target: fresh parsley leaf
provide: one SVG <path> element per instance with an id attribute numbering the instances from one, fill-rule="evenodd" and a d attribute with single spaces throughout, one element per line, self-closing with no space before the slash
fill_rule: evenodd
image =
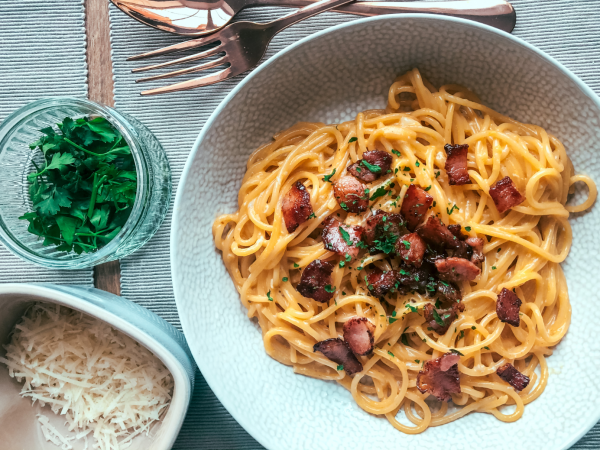
<path id="1" fill-rule="evenodd" d="M 368 163 L 365 159 L 361 160 L 361 164 L 365 166 L 367 169 L 373 173 L 377 173 L 381 172 L 381 167 Z"/>
<path id="2" fill-rule="evenodd" d="M 296 262 L 295 264 L 294 262 L 293 267 L 296 268 L 300 267 Z"/>
<path id="3" fill-rule="evenodd" d="M 489 350 L 491 349 L 487 346 L 482 347 L 487 350 Z"/>
<path id="4" fill-rule="evenodd" d="M 326 292 L 331 293 L 335 292 L 336 288 L 337 287 L 333 287 L 329 284 L 324 287 L 324 288 Z"/>
<path id="5" fill-rule="evenodd" d="M 420 166 L 420 162 L 418 161 L 416 161 L 415 164 L 416 167 L 419 167 Z"/>
<path id="6" fill-rule="evenodd" d="M 401 153 L 398 151 L 394 149 L 391 150 L 393 154 L 399 157 L 401 157 Z"/>
<path id="7" fill-rule="evenodd" d="M 387 352 L 391 357 L 395 357 L 393 353 L 392 352 L 388 350 Z"/>
<path id="8" fill-rule="evenodd" d="M 498 268 L 496 266 L 492 266 L 492 270 L 496 270 Z"/>
<path id="9" fill-rule="evenodd" d="M 287 282 L 289 280 L 288 277 L 283 277 L 282 280 L 283 282 Z"/>
<path id="10" fill-rule="evenodd" d="M 357 137 L 353 137 L 351 138 L 350 138 L 348 142 L 351 143 L 355 142 L 359 139 Z"/>
<path id="11" fill-rule="evenodd" d="M 471 231 L 471 227 L 470 226 L 466 226 L 465 229 L 465 231 L 470 232 Z"/>
<path id="12" fill-rule="evenodd" d="M 342 365 L 338 365 L 337 368 L 338 371 L 340 371 L 344 370 L 344 366 Z"/>
<path id="13" fill-rule="evenodd" d="M 344 240 L 348 246 L 353 246 L 353 242 L 350 237 L 349 233 L 341 226 L 340 225 L 339 230 L 341 235 Z"/>
<path id="14" fill-rule="evenodd" d="M 383 196 L 388 192 L 386 189 L 386 185 L 384 185 L 377 188 L 377 190 L 371 195 L 370 199 L 371 201 Z"/>
<path id="15" fill-rule="evenodd" d="M 409 346 L 408 340 L 406 335 L 404 334 L 402 334 L 401 337 L 401 341 L 405 346 Z"/>
<path id="16" fill-rule="evenodd" d="M 428 191 L 432 188 L 432 185 L 430 185 L 423 190 Z"/>
<path id="17" fill-rule="evenodd" d="M 449 349 L 449 351 L 458 355 L 463 356 L 465 355 L 463 354 L 459 351 L 455 349 Z"/>
<path id="18" fill-rule="evenodd" d="M 267 297 L 268 301 L 272 302 L 273 300 L 273 298 L 271 296 L 271 292 L 270 289 L 267 293 Z"/>
<path id="19" fill-rule="evenodd" d="M 409 241 L 403 240 L 402 243 L 405 247 L 406 250 L 410 249 L 411 245 Z"/>
<path id="20" fill-rule="evenodd" d="M 398 320 L 398 319 L 390 317 L 391 318 L 388 318 L 389 323 L 391 324 Z"/>
<path id="21" fill-rule="evenodd" d="M 340 261 L 339 264 L 339 268 L 343 268 L 345 265 L 345 261 Z"/>
<path id="22" fill-rule="evenodd" d="M 413 312 L 418 312 L 418 307 L 414 307 L 411 305 L 407 303 L 405 306 L 407 308 L 412 312 L 415 313 Z"/>
<path id="23" fill-rule="evenodd" d="M 331 174 L 324 176 L 323 181 L 327 182 L 331 182 L 331 177 L 333 177 L 335 175 L 336 171 L 336 169 L 334 168 Z"/>
<path id="24" fill-rule="evenodd" d="M 432 314 L 436 323 L 441 327 L 443 327 L 446 325 L 444 321 L 439 315 L 439 314 L 436 309 L 432 309 Z"/>

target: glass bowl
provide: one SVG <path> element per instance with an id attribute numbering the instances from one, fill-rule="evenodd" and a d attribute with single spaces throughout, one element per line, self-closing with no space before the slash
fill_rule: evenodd
<path id="1" fill-rule="evenodd" d="M 14 112 L 0 126 L 0 241 L 13 253 L 28 261 L 45 267 L 63 269 L 77 269 L 86 268 L 127 256 L 145 244 L 155 233 L 163 221 L 169 207 L 171 195 L 171 171 L 165 152 L 156 137 L 142 124 L 132 117 L 106 106 L 83 99 L 64 97 L 55 97 L 36 101 Z M 122 135 L 130 147 L 137 171 L 137 186 L 136 197 L 131 214 L 118 234 L 103 247 L 95 252 L 78 254 L 58 250 L 55 245 L 43 246 L 43 240 L 27 231 L 30 222 L 18 218 L 33 210 L 29 196 L 27 176 L 35 170 L 34 162 L 39 153 L 38 149 L 31 150 L 28 145 L 39 139 L 42 134 L 39 130 L 46 127 L 54 127 L 66 117 L 79 118 L 85 116 L 102 117 L 109 121 Z"/>

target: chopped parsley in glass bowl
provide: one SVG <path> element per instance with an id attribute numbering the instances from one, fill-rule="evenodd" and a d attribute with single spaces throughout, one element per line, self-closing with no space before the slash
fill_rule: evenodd
<path id="1" fill-rule="evenodd" d="M 69 269 L 89 267 L 126 256 L 139 248 L 152 237 L 164 219 L 170 202 L 171 190 L 170 168 L 164 151 L 155 136 L 137 120 L 108 107 L 83 99 L 59 97 L 37 101 L 22 108 L 8 117 L 0 127 L 0 241 L 14 253 L 27 260 L 47 267 Z"/>

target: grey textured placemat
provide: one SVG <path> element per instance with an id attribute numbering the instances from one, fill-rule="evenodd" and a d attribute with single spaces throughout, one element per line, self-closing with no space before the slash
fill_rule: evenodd
<path id="1" fill-rule="evenodd" d="M 83 0 L 54 0 L 42 2 L 38 0 L 0 0 L 0 120 L 27 103 L 42 98 L 52 96 L 72 96 L 85 97 L 87 92 L 87 77 L 85 19 Z M 54 282 L 65 284 L 93 285 L 92 270 L 64 271 L 44 269 L 21 260 L 0 245 L 0 283 L 13 282 Z"/>
<path id="2" fill-rule="evenodd" d="M 143 86 L 132 83 L 138 77 L 129 72 L 141 63 L 125 62 L 126 57 L 178 42 L 183 39 L 143 26 L 112 7 L 110 11 L 116 107 L 135 116 L 150 128 L 165 147 L 173 170 L 174 193 L 188 153 L 203 124 L 224 97 L 244 76 L 210 87 L 171 95 L 143 98 L 138 95 Z M 597 63 L 600 46 L 600 0 L 544 0 L 514 0 L 518 15 L 518 25 L 513 33 L 552 55 L 572 70 L 600 94 L 600 67 Z M 122 295 L 145 306 L 179 327 L 180 323 L 174 300 L 170 274 L 169 249 L 170 213 L 160 231 L 144 248 L 122 262 Z M 258 449 L 263 448 L 247 434 L 223 408 L 198 372 L 196 388 L 188 415 L 174 449 Z M 291 43 L 317 31 L 355 18 L 333 13 L 325 13 L 294 26 L 277 36 L 269 47 L 267 58 Z M 270 20 L 284 14 L 288 9 L 259 8 L 242 12 L 240 18 L 259 21 Z M 578 449 L 600 449 L 600 425 L 596 427 L 573 448 Z M 151 86 L 166 84 L 164 80 Z"/>

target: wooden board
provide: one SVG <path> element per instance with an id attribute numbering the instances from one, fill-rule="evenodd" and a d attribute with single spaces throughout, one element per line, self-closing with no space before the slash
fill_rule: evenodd
<path id="1" fill-rule="evenodd" d="M 113 81 L 110 39 L 110 27 L 108 11 L 108 0 L 85 0 L 86 14 L 88 81 L 88 99 L 110 106 L 114 106 Z M 120 266 L 119 261 L 114 261 L 94 267 L 94 285 L 98 288 L 115 294 L 120 295 Z"/>

